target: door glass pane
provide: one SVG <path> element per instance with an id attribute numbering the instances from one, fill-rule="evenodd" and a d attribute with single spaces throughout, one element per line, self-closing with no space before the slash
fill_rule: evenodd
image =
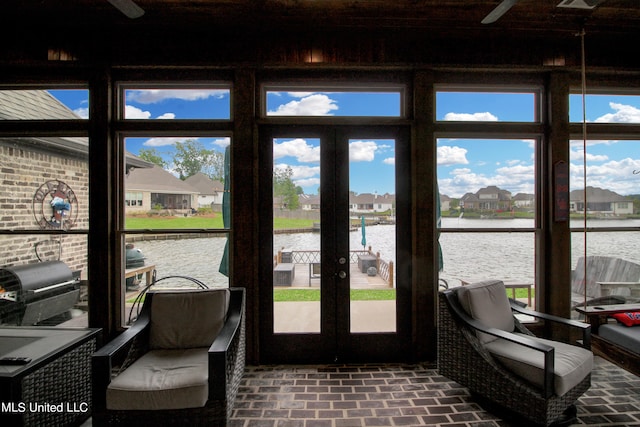
<path id="1" fill-rule="evenodd" d="M 273 243 L 274 333 L 320 333 L 320 222 L 320 140 L 316 138 L 284 138 L 273 140 Z"/>
<path id="2" fill-rule="evenodd" d="M 349 204 L 350 226 L 349 234 L 350 262 L 350 331 L 354 333 L 375 332 L 396 332 L 395 257 L 396 248 L 395 199 L 395 140 L 349 139 Z"/>

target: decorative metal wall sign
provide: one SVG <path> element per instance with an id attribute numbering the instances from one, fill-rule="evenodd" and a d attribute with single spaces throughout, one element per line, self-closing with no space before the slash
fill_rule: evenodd
<path id="1" fill-rule="evenodd" d="M 78 201 L 76 196 L 72 189 L 64 182 L 57 180 L 50 180 L 41 185 L 36 192 L 33 198 L 33 210 L 35 219 L 41 229 L 47 229 L 68 230 L 76 225 L 78 213 Z"/>

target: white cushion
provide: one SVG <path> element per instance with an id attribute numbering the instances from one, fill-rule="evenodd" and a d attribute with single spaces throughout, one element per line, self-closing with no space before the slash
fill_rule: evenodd
<path id="1" fill-rule="evenodd" d="M 154 293 L 151 310 L 150 347 L 154 349 L 182 349 L 189 348 L 210 347 L 224 325 L 229 305 L 230 291 L 226 288 L 182 291 L 159 291 Z"/>
<path id="2" fill-rule="evenodd" d="M 589 350 L 576 346 L 517 333 L 517 334 L 551 346 L 555 348 L 554 367 L 554 382 L 556 395 L 561 396 L 571 389 L 580 382 L 591 372 L 593 365 L 593 355 Z M 542 388 L 544 383 L 544 357 L 543 353 L 500 338 L 485 344 L 485 348 L 501 363 L 509 370 L 536 386 Z"/>
<path id="3" fill-rule="evenodd" d="M 118 410 L 147 410 L 188 408 L 203 407 L 208 399 L 208 348 L 199 348 L 180 350 L 153 350 L 144 355 L 111 381 L 107 389 L 107 409 Z"/>
<path id="4" fill-rule="evenodd" d="M 512 311 L 506 293 L 506 289 L 503 282 L 499 280 L 491 280 L 476 283 L 460 287 L 457 291 L 458 298 L 460 303 L 469 316 L 477 320 L 486 326 L 502 330 L 508 332 L 512 332 L 515 327 Z M 481 343 L 489 343 L 497 338 L 494 336 L 477 332 L 477 336 Z"/>

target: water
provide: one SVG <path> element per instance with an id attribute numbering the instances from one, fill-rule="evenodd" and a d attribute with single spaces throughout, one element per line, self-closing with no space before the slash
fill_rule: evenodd
<path id="1" fill-rule="evenodd" d="M 535 262 L 534 233 L 450 233 L 442 232 L 440 239 L 444 260 L 444 268 L 440 275 L 454 285 L 461 279 L 468 280 L 492 278 L 533 283 Z M 226 237 L 211 238 L 136 242 L 136 246 L 141 249 L 146 257 L 146 262 L 156 264 L 159 277 L 179 274 L 197 278 L 212 286 L 226 286 L 229 280 L 218 272 Z M 588 234 L 588 255 L 598 255 L 613 256 L 640 263 L 640 232 L 602 232 Z M 395 261 L 395 225 L 376 225 L 366 227 L 367 247 L 371 246 L 374 253 L 379 252 L 382 259 Z M 533 228 L 533 219 L 494 220 L 443 218 L 442 228 Z M 284 247 L 302 251 L 320 249 L 320 233 L 274 234 L 274 247 L 276 251 Z M 588 226 L 599 227 L 640 227 L 640 220 L 590 220 Z M 572 266 L 576 265 L 578 257 L 583 256 L 583 233 L 572 233 Z M 349 232 L 351 250 L 361 250 L 361 231 Z M 574 221 L 571 225 L 576 228 L 582 227 L 582 221 Z"/>

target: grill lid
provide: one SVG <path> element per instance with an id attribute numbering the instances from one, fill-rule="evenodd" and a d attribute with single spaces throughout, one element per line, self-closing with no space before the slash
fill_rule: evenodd
<path id="1" fill-rule="evenodd" d="M 31 291 L 37 293 L 43 292 L 76 282 L 72 272 L 64 262 L 60 261 L 46 261 L 37 263 L 8 267 L 0 269 L 0 299 L 17 301 L 19 294 Z"/>

